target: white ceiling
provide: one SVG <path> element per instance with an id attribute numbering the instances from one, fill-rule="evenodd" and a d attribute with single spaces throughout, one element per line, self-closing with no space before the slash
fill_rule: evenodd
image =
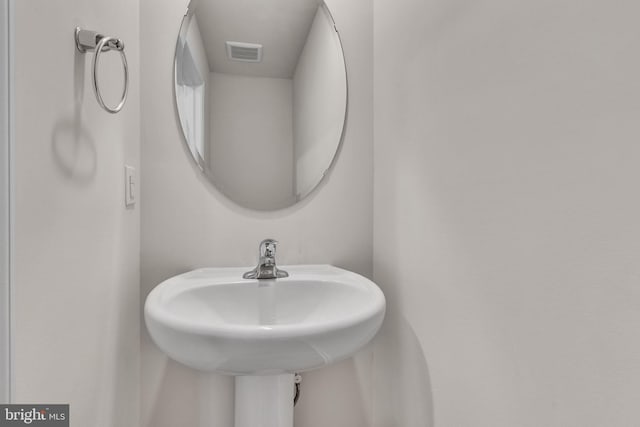
<path id="1" fill-rule="evenodd" d="M 203 40 L 211 72 L 268 77 L 292 78 L 300 54 L 303 48 L 317 9 L 322 0 L 193 0 L 188 8 L 194 11 Z M 231 41 L 263 44 L 262 63 L 249 63 L 233 61 L 227 59 L 225 41 Z"/>

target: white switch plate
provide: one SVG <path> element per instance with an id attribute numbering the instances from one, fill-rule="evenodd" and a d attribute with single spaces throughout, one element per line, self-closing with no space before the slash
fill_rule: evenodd
<path id="1" fill-rule="evenodd" d="M 135 168 L 131 166 L 125 165 L 125 206 L 130 207 L 135 205 L 137 195 L 137 191 L 135 179 Z"/>

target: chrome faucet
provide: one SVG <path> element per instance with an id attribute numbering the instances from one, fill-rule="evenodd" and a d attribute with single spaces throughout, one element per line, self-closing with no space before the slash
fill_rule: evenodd
<path id="1" fill-rule="evenodd" d="M 259 261 L 257 266 L 252 270 L 243 274 L 243 278 L 248 279 L 272 279 L 288 277 L 289 275 L 286 271 L 277 269 L 275 255 L 276 253 L 277 241 L 270 239 L 264 239 L 259 246 Z"/>

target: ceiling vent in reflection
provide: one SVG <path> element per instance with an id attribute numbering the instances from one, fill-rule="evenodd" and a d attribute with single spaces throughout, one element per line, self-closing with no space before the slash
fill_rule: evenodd
<path id="1" fill-rule="evenodd" d="M 227 41 L 226 44 L 227 55 L 230 60 L 246 62 L 260 62 L 262 57 L 262 45 L 258 44 L 238 42 Z"/>

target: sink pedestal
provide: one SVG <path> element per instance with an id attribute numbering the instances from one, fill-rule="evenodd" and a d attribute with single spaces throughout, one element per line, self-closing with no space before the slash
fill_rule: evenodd
<path id="1" fill-rule="evenodd" d="M 235 427 L 293 427 L 294 374 L 281 374 L 279 375 L 255 376 L 235 376 Z"/>

